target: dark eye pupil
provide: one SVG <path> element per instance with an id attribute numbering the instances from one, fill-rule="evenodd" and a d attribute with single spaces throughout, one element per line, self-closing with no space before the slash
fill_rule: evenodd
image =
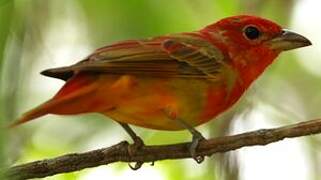
<path id="1" fill-rule="evenodd" d="M 244 31 L 245 34 L 248 39 L 252 40 L 256 39 L 260 36 L 260 32 L 256 27 L 250 26 L 248 27 L 246 27 Z"/>

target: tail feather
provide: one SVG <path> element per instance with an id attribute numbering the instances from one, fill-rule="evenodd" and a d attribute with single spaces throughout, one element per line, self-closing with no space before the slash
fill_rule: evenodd
<path id="1" fill-rule="evenodd" d="M 48 110 L 48 108 L 44 108 L 44 105 L 41 105 L 36 108 L 23 114 L 20 118 L 13 123 L 9 125 L 9 128 L 13 128 L 21 124 L 25 123 L 34 119 L 45 115 L 49 113 Z"/>
<path id="2" fill-rule="evenodd" d="M 61 89 L 53 98 L 41 105 L 37 107 L 22 115 L 19 119 L 9 126 L 9 129 L 32 120 L 39 117 L 46 115 L 50 113 L 57 114 L 73 114 L 82 113 L 88 111 L 87 107 L 81 105 L 84 101 L 86 102 L 87 98 L 90 102 L 91 98 L 90 97 L 86 98 L 82 98 L 87 94 L 91 95 L 89 94 L 96 89 L 95 79 L 96 78 L 92 76 L 88 76 L 80 75 L 74 77 L 67 81 L 67 82 Z"/>

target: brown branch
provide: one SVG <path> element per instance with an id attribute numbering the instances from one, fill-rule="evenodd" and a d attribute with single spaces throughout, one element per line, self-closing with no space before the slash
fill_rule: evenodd
<path id="1" fill-rule="evenodd" d="M 38 178 L 50 176 L 57 174 L 81 170 L 85 168 L 94 167 L 105 165 L 116 162 L 152 162 L 160 160 L 190 158 L 190 154 L 188 150 L 190 143 L 183 143 L 170 145 L 150 146 L 143 147 L 143 148 L 133 154 L 129 152 L 130 145 L 126 142 L 121 142 L 110 147 L 82 153 L 69 154 L 54 158 L 24 164 L 12 167 L 7 172 L 7 176 L 11 179 L 19 179 Z M 268 129 L 263 129 L 231 136 L 219 137 L 210 139 L 207 141 L 203 141 L 200 143 L 197 151 L 199 155 L 209 156 L 215 153 L 221 152 L 225 152 L 241 148 L 247 146 L 260 145 L 264 145 L 281 140 L 285 138 L 289 138 L 309 135 L 321 133 L 321 119 L 315 119 L 317 120 L 312 120 L 278 128 Z"/>

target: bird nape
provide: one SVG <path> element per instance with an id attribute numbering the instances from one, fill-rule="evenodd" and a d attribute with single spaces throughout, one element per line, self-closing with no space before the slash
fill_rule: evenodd
<path id="1" fill-rule="evenodd" d="M 143 140 L 128 126 L 130 124 L 152 129 L 167 130 L 177 130 L 186 129 L 193 135 L 193 140 L 189 149 L 192 157 L 199 163 L 205 158 L 196 152 L 199 142 L 206 139 L 193 127 L 207 122 L 228 109 L 235 104 L 252 83 L 275 59 L 283 51 L 312 45 L 308 39 L 296 33 L 281 28 L 277 23 L 258 17 L 242 15 L 225 18 L 198 31 L 168 35 L 142 40 L 128 40 L 105 46 L 96 50 L 84 60 L 70 66 L 45 70 L 42 74 L 51 77 L 62 79 L 67 81 L 54 97 L 44 103 L 22 115 L 11 127 L 24 123 L 47 114 L 69 115 L 94 112 L 104 114 L 119 123 L 132 138 L 137 148 L 144 146 Z"/>

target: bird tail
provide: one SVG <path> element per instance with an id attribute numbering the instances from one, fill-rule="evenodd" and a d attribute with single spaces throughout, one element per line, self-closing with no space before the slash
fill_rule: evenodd
<path id="1" fill-rule="evenodd" d="M 89 75 L 83 75 L 79 74 L 81 75 L 77 75 L 66 82 L 66 83 L 53 98 L 33 109 L 25 113 L 13 123 L 8 128 L 13 128 L 19 125 L 27 122 L 50 113 L 55 114 L 74 114 L 88 112 L 88 108 L 78 105 L 81 104 L 85 104 L 83 96 L 89 95 L 92 91 L 96 89 L 96 83 L 94 83 L 96 77 Z M 90 98 L 84 98 L 87 99 L 92 99 Z"/>
<path id="2" fill-rule="evenodd" d="M 45 115 L 49 113 L 48 109 L 49 111 L 48 105 L 44 104 L 39 106 L 25 113 L 17 120 L 13 123 L 9 125 L 9 128 L 13 128 L 19 125 L 27 122 L 37 118 Z"/>

